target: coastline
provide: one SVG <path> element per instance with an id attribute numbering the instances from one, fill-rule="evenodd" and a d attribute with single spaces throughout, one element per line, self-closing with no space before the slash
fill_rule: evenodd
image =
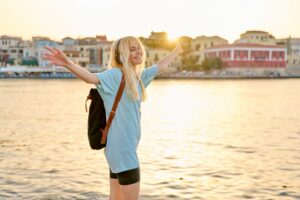
<path id="1" fill-rule="evenodd" d="M 223 76 L 208 75 L 204 76 L 156 76 L 155 79 L 160 80 L 236 80 L 263 79 L 295 79 L 300 78 L 300 76 Z M 37 79 L 41 80 L 43 79 L 47 80 L 52 79 L 77 79 L 79 78 L 73 75 L 59 75 L 55 74 L 57 75 L 47 76 L 34 76 L 30 75 L 26 76 L 15 76 L 17 75 L 11 76 L 1 76 L 0 74 L 0 80 L 11 79 Z"/>
<path id="2" fill-rule="evenodd" d="M 219 79 L 223 80 L 230 79 L 281 79 L 300 78 L 300 73 L 295 74 L 287 73 L 282 74 L 276 73 L 263 73 L 259 74 L 246 72 L 242 73 L 230 73 L 223 71 L 214 71 L 210 72 L 196 71 L 183 71 L 181 72 L 176 72 L 160 73 L 154 78 L 159 79 L 175 79 L 179 80 L 190 79 L 198 80 L 199 79 L 210 80 Z M 12 66 L 10 67 L 0 68 L 0 79 L 77 79 L 77 77 L 68 71 L 62 68 L 50 67 L 38 67 L 16 66 Z M 102 72 L 105 69 L 88 69 L 93 73 Z"/>
<path id="3" fill-rule="evenodd" d="M 156 79 L 180 79 L 202 79 L 213 80 L 218 79 L 216 80 L 237 79 L 285 79 L 296 78 L 300 78 L 300 76 L 292 75 L 281 76 L 267 75 L 259 75 L 261 76 L 255 75 L 219 75 L 211 74 L 201 75 L 192 73 L 187 75 L 182 74 L 178 75 L 178 73 L 176 74 L 164 75 L 160 75 L 156 76 Z"/>

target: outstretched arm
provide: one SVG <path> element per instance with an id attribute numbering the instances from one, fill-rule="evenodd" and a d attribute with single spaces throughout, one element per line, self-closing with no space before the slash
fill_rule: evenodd
<path id="1" fill-rule="evenodd" d="M 159 60 L 157 64 L 158 66 L 159 72 L 165 72 L 169 64 L 171 64 L 178 54 L 182 53 L 182 48 L 180 44 L 178 43 L 180 42 L 178 42 L 175 48 L 167 55 Z"/>
<path id="2" fill-rule="evenodd" d="M 99 82 L 99 80 L 96 75 L 83 68 L 76 64 L 66 56 L 66 54 L 61 51 L 61 50 L 53 48 L 47 47 L 44 48 L 48 50 L 48 53 L 44 53 L 43 55 L 43 59 L 50 61 L 51 64 L 62 66 L 66 67 L 67 69 L 79 78 L 87 83 L 94 84 L 98 84 Z"/>

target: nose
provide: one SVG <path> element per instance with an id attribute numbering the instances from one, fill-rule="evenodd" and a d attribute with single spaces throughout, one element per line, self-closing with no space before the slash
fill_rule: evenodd
<path id="1" fill-rule="evenodd" d="M 137 49 L 136 54 L 137 55 L 141 55 L 142 51 L 139 49 Z"/>

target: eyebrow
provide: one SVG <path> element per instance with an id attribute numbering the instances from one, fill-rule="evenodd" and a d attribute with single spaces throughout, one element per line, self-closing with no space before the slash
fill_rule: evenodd
<path id="1" fill-rule="evenodd" d="M 129 47 L 129 49 L 138 48 L 140 48 L 140 45 L 136 45 L 138 46 L 133 46 Z"/>
<path id="2" fill-rule="evenodd" d="M 140 46 L 134 47 L 136 46 L 132 46 L 129 48 L 130 50 L 133 49 L 140 48 Z"/>

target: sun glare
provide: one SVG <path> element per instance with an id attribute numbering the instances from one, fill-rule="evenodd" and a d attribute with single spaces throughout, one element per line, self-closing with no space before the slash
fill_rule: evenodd
<path id="1" fill-rule="evenodd" d="M 171 42 L 176 42 L 178 38 L 178 36 L 174 34 L 168 32 L 168 40 Z"/>

